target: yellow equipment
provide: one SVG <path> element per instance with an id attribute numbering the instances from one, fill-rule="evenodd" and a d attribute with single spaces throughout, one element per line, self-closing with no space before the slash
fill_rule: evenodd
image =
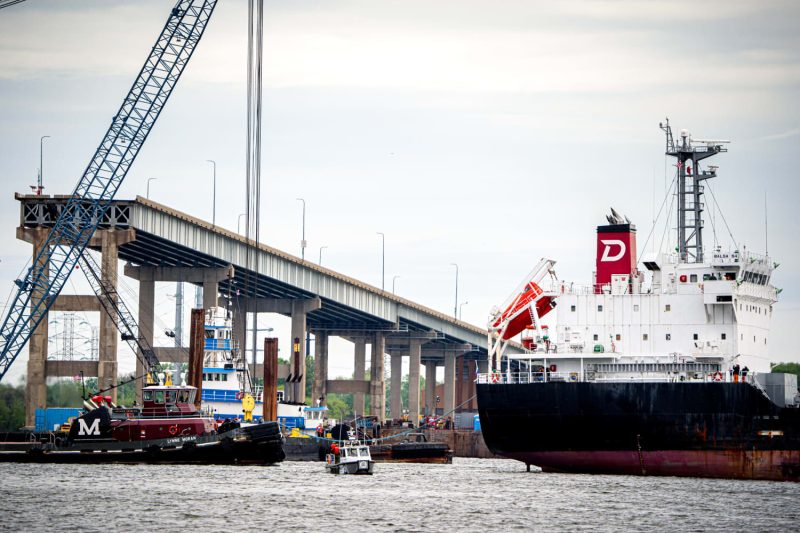
<path id="1" fill-rule="evenodd" d="M 244 415 L 244 422 L 252 422 L 253 418 L 252 413 L 255 407 L 255 400 L 253 396 L 249 393 L 245 393 L 242 399 L 242 404 Z"/>

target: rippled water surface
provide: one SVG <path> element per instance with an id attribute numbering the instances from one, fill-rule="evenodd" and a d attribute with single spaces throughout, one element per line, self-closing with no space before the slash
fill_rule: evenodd
<path id="1" fill-rule="evenodd" d="M 459 531 L 587 530 L 660 531 L 696 531 L 711 530 L 784 531 L 800 529 L 800 484 L 794 483 L 668 478 L 527 473 L 523 464 L 508 460 L 457 459 L 450 465 L 377 464 L 374 476 L 334 476 L 326 473 L 322 463 L 287 462 L 273 467 L 107 465 L 50 465 L 0 464 L 0 531 L 175 531 L 178 527 L 202 531 Z"/>

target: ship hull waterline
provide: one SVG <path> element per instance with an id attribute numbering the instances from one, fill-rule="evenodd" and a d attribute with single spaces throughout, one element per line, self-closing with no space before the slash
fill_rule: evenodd
<path id="1" fill-rule="evenodd" d="M 496 454 L 540 467 L 546 472 L 677 476 L 800 481 L 800 409 L 778 407 L 752 385 L 731 383 L 581 383 L 477 384 L 477 392 L 483 437 L 490 450 Z"/>

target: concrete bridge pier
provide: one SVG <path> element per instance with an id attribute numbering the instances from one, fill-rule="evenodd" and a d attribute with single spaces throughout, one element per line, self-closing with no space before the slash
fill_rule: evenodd
<path id="1" fill-rule="evenodd" d="M 85 377 L 98 377 L 98 388 L 106 388 L 117 383 L 117 331 L 112 320 L 103 310 L 100 314 L 98 361 L 47 361 L 48 352 L 49 312 L 45 314 L 41 322 L 32 333 L 29 342 L 29 355 L 26 380 L 26 426 L 35 425 L 35 409 L 46 407 L 46 377 L 51 376 L 72 376 L 82 371 Z M 88 245 L 92 248 L 99 248 L 102 254 L 101 261 L 101 275 L 104 281 L 116 287 L 117 283 L 117 266 L 119 246 L 135 239 L 135 230 L 97 230 Z M 96 295 L 59 295 L 51 307 L 51 311 L 101 312 L 101 307 Z M 51 229 L 44 227 L 23 227 L 17 227 L 17 238 L 33 245 L 33 258 L 34 262 L 45 245 Z M 34 292 L 31 298 L 32 305 L 36 305 L 42 298 Z M 43 268 L 45 273 L 49 272 L 49 265 L 40 260 L 39 265 Z M 107 392 L 116 402 L 117 394 L 116 388 Z"/>
<path id="2" fill-rule="evenodd" d="M 385 389 L 384 366 L 385 342 L 385 333 L 381 332 L 375 332 L 372 340 L 371 351 L 370 397 L 370 414 L 377 417 L 381 425 L 385 419 Z"/>
<path id="3" fill-rule="evenodd" d="M 313 406 L 322 397 L 322 405 L 327 405 L 328 358 L 328 332 L 318 331 L 314 333 L 315 341 L 315 375 L 313 391 Z"/>
<path id="4" fill-rule="evenodd" d="M 396 353 L 391 354 L 390 385 L 390 418 L 396 420 L 402 418 L 402 396 L 401 392 L 402 386 L 402 354 Z"/>
<path id="5" fill-rule="evenodd" d="M 366 339 L 363 337 L 354 338 L 354 380 L 364 380 L 366 373 Z M 355 414 L 361 415 L 365 414 L 365 394 L 357 391 L 353 396 L 353 405 Z"/>
<path id="6" fill-rule="evenodd" d="M 104 311 L 100 313 L 98 363 L 98 388 L 103 389 L 117 384 L 118 370 L 118 363 L 117 358 L 119 333 L 113 319 Z M 110 229 L 96 231 L 90 242 L 91 247 L 99 246 L 101 253 L 101 275 L 104 283 L 117 288 L 118 274 L 119 247 L 135 239 L 135 231 L 131 229 L 123 230 Z M 115 403 L 117 399 L 117 388 L 108 391 Z M 118 298 L 114 297 L 115 304 Z"/>
<path id="7" fill-rule="evenodd" d="M 414 339 L 410 342 L 409 349 L 409 393 L 408 397 L 409 407 L 409 420 L 413 423 L 415 427 L 419 425 L 420 411 L 420 370 L 422 345 L 425 341 Z"/>
<path id="8" fill-rule="evenodd" d="M 29 357 L 27 367 L 26 383 L 25 422 L 26 426 L 33 426 L 35 422 L 35 409 L 46 407 L 46 371 L 48 347 L 48 315 L 47 313 L 31 335 L 28 344 Z M 39 253 L 43 250 L 49 233 L 49 229 L 40 227 L 32 228 L 18 227 L 17 232 L 17 238 L 33 245 L 33 261 L 35 261 Z M 41 301 L 41 297 L 34 292 L 31 297 L 31 306 L 32 310 Z M 49 275 L 49 266 L 45 261 L 41 261 L 35 266 L 43 268 L 44 273 Z"/>
<path id="9" fill-rule="evenodd" d="M 435 414 L 436 406 L 435 396 L 436 384 L 436 373 L 437 365 L 435 361 L 429 360 L 425 363 L 426 374 L 425 403 L 425 415 L 430 416 Z"/>

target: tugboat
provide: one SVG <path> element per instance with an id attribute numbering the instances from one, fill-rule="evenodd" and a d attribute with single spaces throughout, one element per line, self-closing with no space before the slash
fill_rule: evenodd
<path id="1" fill-rule="evenodd" d="M 373 475 L 374 464 L 370 452 L 370 447 L 366 444 L 358 440 L 353 433 L 350 433 L 348 440 L 343 442 L 341 446 L 337 443 L 334 443 L 331 448 L 331 453 L 326 455 L 326 468 L 329 473 L 336 474 L 369 475 Z"/>
<path id="2" fill-rule="evenodd" d="M 235 412 L 231 402 L 224 401 L 198 409 L 198 388 L 186 385 L 173 385 L 171 375 L 167 373 L 163 384 L 155 384 L 158 361 L 146 346 L 141 351 L 152 355 L 147 360 L 149 384 L 142 389 L 143 406 L 123 407 L 113 404 L 110 396 L 95 395 L 84 402 L 84 413 L 71 422 L 68 432 L 20 432 L 7 435 L 4 442 L 0 442 L 0 461 L 83 462 L 148 462 L 226 464 L 273 464 L 285 459 L 284 440 L 277 422 L 252 423 L 257 394 L 246 368 L 230 338 L 230 320 L 223 308 L 214 308 L 206 311 L 204 376 L 220 383 L 232 373 L 236 378 L 225 391 L 211 389 L 208 393 L 223 396 L 223 400 L 236 400 Z M 218 419 L 214 416 L 217 406 L 223 409 Z"/>
<path id="3" fill-rule="evenodd" d="M 197 411 L 194 403 L 197 389 L 189 386 L 174 386 L 168 384 L 147 386 L 143 390 L 143 407 L 117 407 L 111 401 L 111 397 L 97 395 L 84 402 L 86 412 L 72 421 L 68 434 L 22 432 L 8 435 L 5 442 L 0 443 L 0 462 L 35 462 L 90 463 L 118 462 L 228 464 L 272 464 L 284 460 L 283 439 L 276 422 L 272 422 L 243 426 L 233 420 L 217 427 L 214 419 Z"/>

